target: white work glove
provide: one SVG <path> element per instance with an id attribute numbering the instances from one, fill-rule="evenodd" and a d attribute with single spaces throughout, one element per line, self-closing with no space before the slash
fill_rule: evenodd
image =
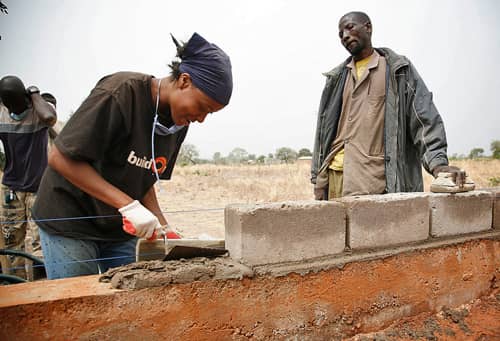
<path id="1" fill-rule="evenodd" d="M 150 239 L 150 240 L 154 240 L 160 236 L 158 235 L 163 236 L 167 239 L 182 239 L 182 236 L 173 228 L 167 223 L 167 224 L 160 227 L 160 229 L 155 230 L 155 231 Z"/>
<path id="2" fill-rule="evenodd" d="M 155 230 L 160 228 L 161 226 L 157 217 L 154 215 L 147 209 L 139 202 L 139 201 L 135 200 L 127 205 L 119 209 L 119 211 L 123 217 L 123 227 L 124 231 L 130 234 L 140 237 L 148 239 L 152 237 L 155 232 Z"/>

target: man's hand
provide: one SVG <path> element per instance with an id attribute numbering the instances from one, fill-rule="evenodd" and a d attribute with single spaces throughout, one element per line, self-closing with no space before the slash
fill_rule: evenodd
<path id="1" fill-rule="evenodd" d="M 441 165 L 443 166 L 438 166 L 434 168 L 433 172 L 433 176 L 436 178 L 438 174 L 444 172 L 453 174 L 452 175 L 452 177 L 455 184 L 460 187 L 464 187 L 463 186 L 466 180 L 466 171 L 455 166 Z"/>
<path id="2" fill-rule="evenodd" d="M 323 188 L 316 188 L 315 186 L 314 190 L 314 194 L 315 200 L 326 200 L 328 199 L 326 194 L 326 190 Z"/>
<path id="3" fill-rule="evenodd" d="M 39 90 L 35 86 L 31 86 L 27 88 L 27 93 L 30 98 L 36 113 L 41 121 L 46 124 L 50 127 L 54 126 L 57 121 L 57 116 L 55 108 L 53 104 L 46 101 L 41 96 Z M 37 91 L 32 90 L 36 89 Z"/>
<path id="4" fill-rule="evenodd" d="M 140 237 L 148 239 L 152 238 L 155 232 L 155 230 L 160 228 L 161 226 L 157 217 L 154 215 L 147 209 L 139 202 L 139 201 L 135 200 L 127 205 L 119 209 L 119 211 L 123 217 L 123 227 L 124 231 L 130 234 Z"/>

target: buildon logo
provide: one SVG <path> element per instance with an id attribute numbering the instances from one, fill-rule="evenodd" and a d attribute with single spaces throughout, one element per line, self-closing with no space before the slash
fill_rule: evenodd
<path id="1" fill-rule="evenodd" d="M 155 171 L 154 167 L 157 167 L 158 173 L 161 174 L 166 170 L 167 165 L 167 161 L 166 157 L 161 156 L 155 158 L 154 163 L 152 159 L 148 160 L 145 156 L 141 158 L 135 155 L 135 151 L 131 151 L 127 159 L 129 163 L 135 166 L 146 169 L 150 169 L 154 172 Z"/>

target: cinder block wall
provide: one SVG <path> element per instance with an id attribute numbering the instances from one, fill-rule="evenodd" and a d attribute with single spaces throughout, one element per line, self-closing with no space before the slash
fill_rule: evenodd
<path id="1" fill-rule="evenodd" d="M 250 266 L 288 262 L 294 262 L 321 257 L 374 249 L 380 250 L 402 245 L 431 242 L 437 238 L 453 237 L 487 231 L 500 228 L 499 206 L 500 188 L 494 188 L 490 190 L 451 194 L 417 193 L 398 193 L 392 194 L 348 197 L 329 202 L 316 201 L 294 202 L 252 205 L 233 205 L 226 207 L 225 214 L 226 236 L 226 246 L 232 258 Z"/>

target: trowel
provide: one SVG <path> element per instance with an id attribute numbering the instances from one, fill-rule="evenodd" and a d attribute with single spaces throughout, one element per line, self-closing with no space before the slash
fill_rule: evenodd
<path id="1" fill-rule="evenodd" d="M 159 239 L 156 239 L 152 241 L 142 238 L 138 240 L 136 247 L 136 261 L 165 260 L 174 260 L 183 258 L 186 259 L 198 257 L 206 257 L 210 258 L 222 255 L 226 253 L 224 239 L 212 239 L 208 240 L 202 239 L 167 239 L 166 234 L 162 233 Z"/>
<path id="2" fill-rule="evenodd" d="M 436 178 L 432 182 L 430 187 L 430 191 L 436 193 L 457 193 L 471 191 L 475 189 L 475 184 L 465 172 L 466 171 L 462 171 L 463 173 L 461 178 L 459 180 L 453 173 L 445 172 L 440 172 Z"/>

